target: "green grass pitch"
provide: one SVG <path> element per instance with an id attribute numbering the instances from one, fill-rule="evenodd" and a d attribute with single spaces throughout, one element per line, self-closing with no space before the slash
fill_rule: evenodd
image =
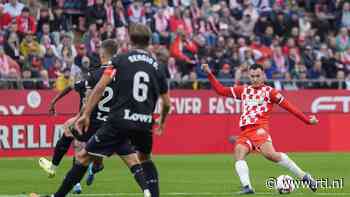
<path id="1" fill-rule="evenodd" d="M 161 156 L 155 155 L 154 159 L 159 169 L 160 175 L 161 196 L 174 196 L 197 197 L 216 196 L 225 197 L 236 196 L 235 192 L 237 192 L 240 188 L 239 178 L 235 175 L 232 155 L 209 155 Z M 47 194 L 56 190 L 72 162 L 72 158 L 66 158 L 62 163 L 55 178 L 49 180 L 46 174 L 39 168 L 37 158 L 0 158 L 0 197 L 19 197 L 32 192 L 37 192 L 43 194 Z M 317 178 L 327 178 L 331 180 L 343 178 L 344 187 L 341 189 L 319 189 L 317 193 L 313 193 L 308 189 L 298 189 L 291 194 L 285 196 L 350 196 L 350 153 L 293 153 L 289 156 L 296 161 L 303 169 L 310 172 Z M 113 157 L 105 160 L 105 170 L 96 176 L 96 180 L 92 186 L 87 187 L 84 179 L 82 183 L 83 189 L 82 197 L 87 196 L 142 196 L 129 171 L 117 157 Z M 279 196 L 276 191 L 266 188 L 266 180 L 270 177 L 276 177 L 282 174 L 291 174 L 282 168 L 268 161 L 258 154 L 253 154 L 248 157 L 248 162 L 252 183 L 257 193 L 256 196 Z"/>

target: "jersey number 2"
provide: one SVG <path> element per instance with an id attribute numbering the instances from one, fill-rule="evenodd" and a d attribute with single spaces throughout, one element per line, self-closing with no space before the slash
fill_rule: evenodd
<path id="1" fill-rule="evenodd" d="M 103 96 L 106 96 L 98 103 L 98 107 L 97 118 L 99 120 L 106 121 L 108 116 L 106 114 L 104 117 L 102 112 L 108 113 L 109 111 L 110 113 L 110 107 L 105 106 L 113 97 L 113 89 L 110 87 L 106 87 L 104 91 Z"/>
<path id="2" fill-rule="evenodd" d="M 139 102 L 144 102 L 146 99 L 147 101 L 148 91 L 148 87 L 146 83 L 150 81 L 149 75 L 146 72 L 140 71 L 135 74 L 133 84 L 133 96 L 135 100 Z"/>

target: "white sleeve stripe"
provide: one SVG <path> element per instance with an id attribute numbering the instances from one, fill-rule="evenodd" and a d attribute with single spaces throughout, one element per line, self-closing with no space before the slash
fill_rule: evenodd
<path id="1" fill-rule="evenodd" d="M 283 102 L 284 98 L 283 96 L 278 103 L 279 104 L 281 104 Z"/>
<path id="2" fill-rule="evenodd" d="M 230 89 L 233 97 L 236 99 L 237 98 L 233 88 L 232 86 Z"/>

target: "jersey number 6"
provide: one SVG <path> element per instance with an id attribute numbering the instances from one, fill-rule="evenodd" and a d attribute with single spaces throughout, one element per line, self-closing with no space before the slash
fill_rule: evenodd
<path id="1" fill-rule="evenodd" d="M 146 99 L 147 101 L 148 91 L 148 87 L 146 83 L 150 81 L 149 75 L 146 72 L 140 71 L 135 74 L 133 84 L 133 96 L 135 100 L 139 102 L 144 102 Z"/>

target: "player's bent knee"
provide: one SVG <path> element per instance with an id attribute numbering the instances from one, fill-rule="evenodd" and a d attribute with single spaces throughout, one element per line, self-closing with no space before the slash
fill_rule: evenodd
<path id="1" fill-rule="evenodd" d="M 84 149 L 82 150 L 76 154 L 76 158 L 79 163 L 85 166 L 89 165 L 90 159 L 90 158 L 86 150 Z"/>
<path id="2" fill-rule="evenodd" d="M 246 156 L 249 152 L 249 150 L 246 146 L 239 144 L 237 144 L 235 148 L 235 150 L 234 157 L 236 161 L 240 160 L 244 160 Z"/>
<path id="3" fill-rule="evenodd" d="M 138 153 L 138 157 L 141 163 L 146 161 L 151 160 L 151 155 L 150 154 Z"/>
<path id="4" fill-rule="evenodd" d="M 281 161 L 280 160 L 280 156 L 278 152 L 268 152 L 266 153 L 267 152 L 263 153 L 264 157 L 269 160 L 275 162 Z"/>
<path id="5" fill-rule="evenodd" d="M 131 167 L 137 164 L 140 164 L 140 162 L 136 153 L 131 154 L 122 156 L 120 156 L 124 162 L 128 167 Z"/>

